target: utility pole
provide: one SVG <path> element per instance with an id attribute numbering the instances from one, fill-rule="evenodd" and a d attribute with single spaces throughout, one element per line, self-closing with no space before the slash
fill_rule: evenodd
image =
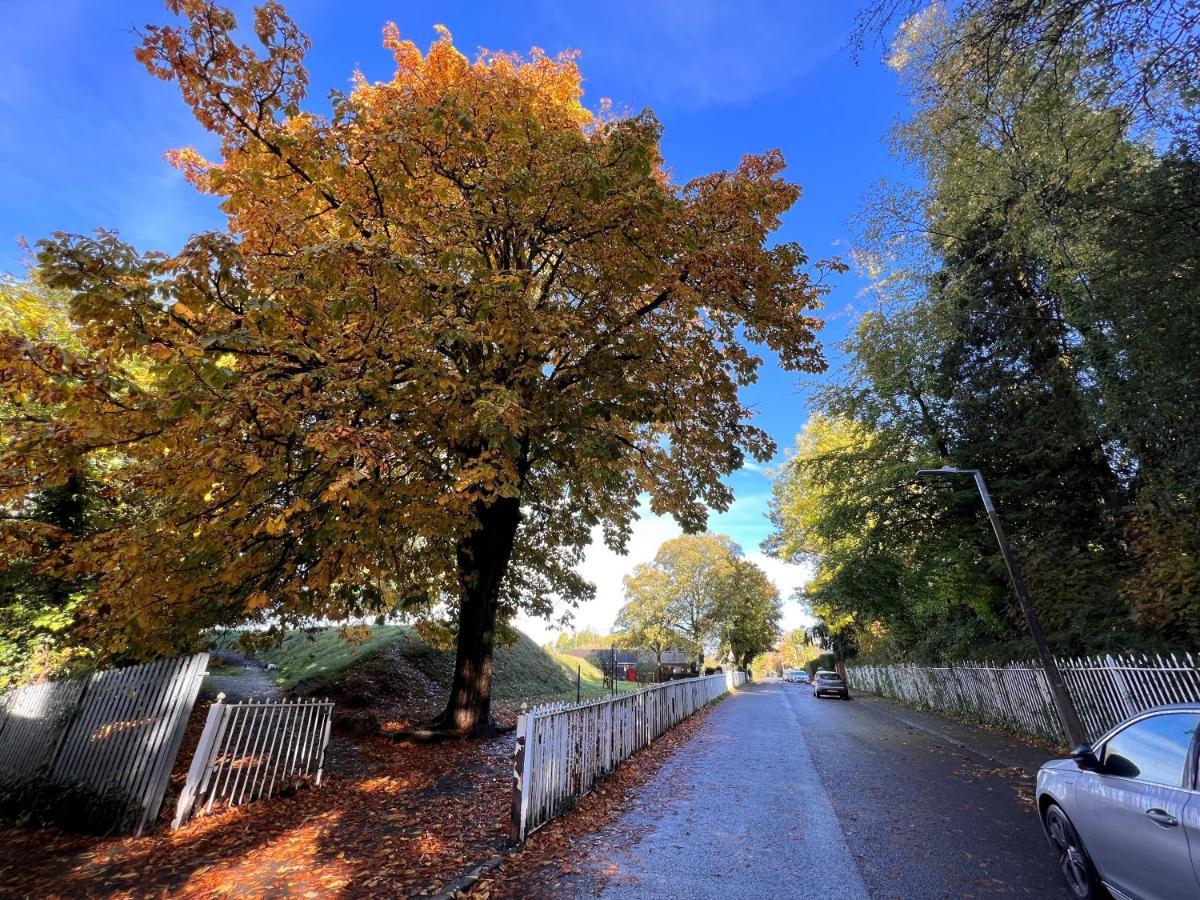
<path id="1" fill-rule="evenodd" d="M 982 473 L 977 469 L 960 469 L 948 466 L 941 469 L 922 469 L 917 472 L 918 476 L 972 475 L 994 532 L 1017 599 L 1022 611 L 1039 660 L 1046 674 L 1052 698 L 1062 725 L 1072 747 L 1087 743 L 1087 737 L 1077 711 L 1053 655 L 1048 646 L 1040 622 L 1017 564 L 1009 546 L 1006 534 L 993 504 Z"/>

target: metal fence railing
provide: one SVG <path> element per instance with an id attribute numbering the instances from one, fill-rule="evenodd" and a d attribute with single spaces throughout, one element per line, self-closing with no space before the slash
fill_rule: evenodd
<path id="1" fill-rule="evenodd" d="M 270 797 L 277 792 L 310 781 L 319 785 L 322 779 L 324 756 L 330 737 L 333 703 L 328 701 L 304 700 L 226 703 L 222 694 L 209 708 L 205 726 L 190 767 L 187 780 L 178 800 L 171 828 L 179 828 L 194 815 Z"/>
<path id="2" fill-rule="evenodd" d="M 523 841 L 528 834 L 574 805 L 576 800 L 591 790 L 598 779 L 672 727 L 745 681 L 745 673 L 737 672 L 679 680 L 646 687 L 617 697 L 575 704 L 553 704 L 536 707 L 518 718 L 514 763 L 511 834 L 514 841 Z"/>
<path id="3" fill-rule="evenodd" d="M 54 788 L 76 792 L 82 805 L 105 810 L 116 830 L 135 829 L 140 834 L 156 817 L 208 662 L 207 652 L 193 656 L 99 671 L 87 676 L 19 688 L 0 696 L 0 781 L 14 791 L 22 783 L 36 782 L 38 789 Z"/>
<path id="4" fill-rule="evenodd" d="M 1009 729 L 1037 738 L 1063 743 L 1067 738 L 1057 716 L 1043 668 L 1032 662 L 1013 662 L 1005 664 L 963 663 L 939 667 L 898 664 L 887 665 L 847 664 L 846 669 L 851 687 L 926 708 Z M 1200 701 L 1200 660 L 1190 654 L 1168 656 L 1113 656 L 1057 659 L 1064 681 L 1089 736 L 1094 739 L 1135 712 L 1161 705 Z"/>

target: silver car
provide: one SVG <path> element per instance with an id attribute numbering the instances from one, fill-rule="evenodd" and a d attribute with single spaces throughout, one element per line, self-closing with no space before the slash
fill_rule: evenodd
<path id="1" fill-rule="evenodd" d="M 1071 894 L 1080 900 L 1104 896 L 1103 887 L 1119 900 L 1171 900 L 1200 897 L 1200 795 L 1197 784 L 1197 727 L 1200 723 L 1200 703 L 1161 707 L 1139 713 L 1109 731 L 1093 744 L 1077 747 L 1070 758 L 1048 761 L 1038 772 L 1036 795 L 1043 825 Z"/>
<path id="2" fill-rule="evenodd" d="M 831 695 L 839 697 L 843 700 L 849 700 L 848 687 L 836 671 L 820 670 L 815 673 L 812 683 L 813 698 L 819 698 L 823 695 Z"/>

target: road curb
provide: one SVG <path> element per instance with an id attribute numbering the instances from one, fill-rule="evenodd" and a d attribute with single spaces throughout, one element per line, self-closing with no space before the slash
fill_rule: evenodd
<path id="1" fill-rule="evenodd" d="M 505 857 L 498 855 L 472 867 L 450 882 L 445 884 L 439 893 L 430 895 L 422 894 L 410 895 L 415 898 L 419 897 L 425 900 L 457 900 L 468 895 L 471 889 L 482 877 L 497 867 L 504 861 Z"/>

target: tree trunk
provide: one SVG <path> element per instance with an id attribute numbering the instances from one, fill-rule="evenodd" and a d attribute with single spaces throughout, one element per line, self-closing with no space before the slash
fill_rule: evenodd
<path id="1" fill-rule="evenodd" d="M 480 734 L 494 731 L 496 724 L 490 715 L 494 641 L 500 588 L 511 558 L 520 516 L 519 499 L 504 497 L 477 508 L 479 527 L 459 542 L 456 549 L 460 594 L 455 670 L 446 709 L 433 722 L 434 727 L 443 730 Z"/>

